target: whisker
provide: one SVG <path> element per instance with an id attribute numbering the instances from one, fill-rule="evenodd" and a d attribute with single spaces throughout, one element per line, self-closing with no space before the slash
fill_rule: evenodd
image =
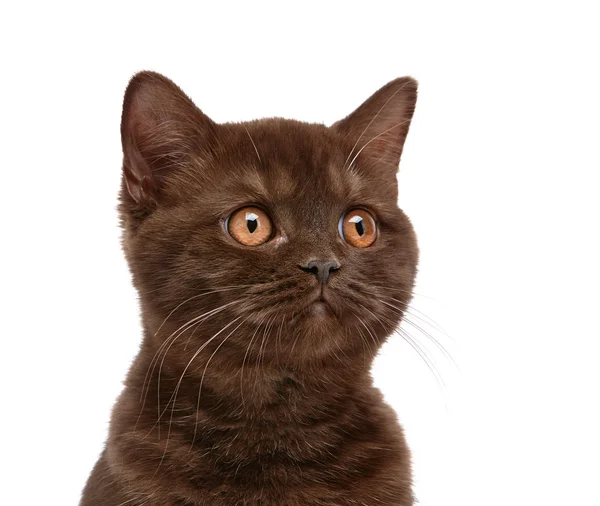
<path id="1" fill-rule="evenodd" d="M 425 330 L 420 326 L 411 321 L 410 319 L 405 316 L 403 321 L 420 331 L 424 335 L 434 343 L 434 344 L 448 360 L 452 362 L 454 366 L 458 368 L 458 366 L 453 358 L 449 352 L 435 337 Z"/>
<path id="2" fill-rule="evenodd" d="M 166 455 L 168 444 L 170 438 L 171 428 L 175 405 L 180 386 L 187 371 L 192 363 L 203 350 L 205 348 L 217 337 L 228 328 L 243 317 L 240 315 L 223 327 L 208 340 L 200 346 L 191 358 L 182 373 L 176 385 L 175 390 L 167 403 L 165 408 L 162 413 L 160 413 L 156 423 L 159 423 L 161 418 L 165 413 L 172 401 L 171 416 L 169 422 L 167 437 L 165 442 L 165 446 L 161 460 L 158 465 L 154 475 L 155 477 Z"/>
<path id="3" fill-rule="evenodd" d="M 185 304 L 191 301 L 200 297 L 206 296 L 211 294 L 224 292 L 239 288 L 243 288 L 252 286 L 254 285 L 234 285 L 232 286 L 221 287 L 218 289 L 212 290 L 206 293 L 198 294 L 189 298 L 182 302 L 173 309 L 167 316 L 163 321 L 157 330 L 154 335 L 156 337 L 159 332 L 162 328 L 168 319 L 172 316 L 175 311 Z"/>
<path id="4" fill-rule="evenodd" d="M 438 300 L 430 296 L 411 290 L 407 290 L 400 288 L 396 286 L 391 286 L 371 284 L 371 287 L 394 292 L 400 292 L 406 294 L 410 296 L 416 296 L 428 299 L 432 301 L 439 302 Z M 364 292 L 378 295 L 382 295 L 375 291 L 371 291 L 363 287 Z"/>
<path id="5" fill-rule="evenodd" d="M 161 353 L 165 349 L 165 356 L 171 346 L 180 336 L 197 322 L 202 322 L 209 317 L 222 311 L 227 307 L 240 301 L 242 299 L 228 303 L 206 312 L 192 319 L 181 326 L 168 337 L 165 340 L 157 350 L 148 367 L 144 380 L 140 397 L 140 401 L 142 404 L 138 418 L 138 422 L 145 406 L 146 401 L 151 379 L 159 359 Z M 158 382 L 160 383 L 160 371 Z"/>
<path id="6" fill-rule="evenodd" d="M 431 318 L 410 304 L 406 306 L 405 313 L 410 316 L 417 319 L 423 323 L 430 326 L 434 329 L 450 339 L 452 338 L 444 329 Z M 397 300 L 395 299 L 389 299 L 392 300 Z"/>
<path id="7" fill-rule="evenodd" d="M 411 321 L 404 315 L 403 321 L 412 326 L 420 331 L 435 344 L 435 345 L 444 355 L 448 359 L 456 366 L 455 361 L 447 350 L 436 338 L 426 331 L 420 326 Z M 402 315 L 403 313 L 401 309 L 394 305 L 386 302 L 383 300 L 379 299 L 380 302 L 389 307 L 395 310 Z"/>
<path id="8" fill-rule="evenodd" d="M 404 329 L 400 328 L 394 329 L 395 324 L 387 318 L 382 316 L 388 323 L 388 332 L 397 333 L 412 347 L 425 363 L 432 373 L 438 384 L 445 394 L 446 389 L 446 385 L 433 359 L 428 355 L 427 350 L 419 345 L 418 341 Z M 363 308 L 369 312 L 372 316 L 376 318 L 383 327 L 386 328 L 386 326 L 379 317 L 367 308 L 363 306 Z"/>
<path id="9" fill-rule="evenodd" d="M 283 327 L 285 322 L 285 318 L 281 318 L 281 323 L 279 327 L 278 333 L 276 337 L 275 344 L 275 350 L 277 363 L 278 365 L 280 364 L 279 355 L 279 349 L 281 341 L 281 336 L 283 331 Z"/>
<path id="10" fill-rule="evenodd" d="M 361 335 L 361 341 L 363 345 L 369 356 L 373 356 L 373 350 L 372 350 L 370 345 L 365 336 L 360 328 L 361 327 L 357 327 L 357 332 L 358 330 L 360 337 Z M 354 313 L 353 312 L 354 315 L 365 328 L 367 328 L 365 324 L 359 316 Z"/>
<path id="11" fill-rule="evenodd" d="M 375 347 L 376 350 L 377 348 L 377 341 L 375 337 L 368 326 L 365 324 L 361 318 L 357 316 L 360 322 L 367 331 L 373 342 Z M 362 304 L 358 304 L 365 309 L 367 309 Z"/>
<path id="12" fill-rule="evenodd" d="M 158 372 L 157 383 L 157 413 L 160 421 L 160 384 L 162 369 L 167 355 L 171 347 L 179 337 L 193 326 L 195 326 L 194 331 L 205 321 L 212 316 L 221 312 L 231 305 L 240 302 L 238 301 L 233 301 L 220 307 L 208 312 L 210 314 L 205 314 L 202 318 L 193 324 L 188 326 L 181 332 L 177 336 L 173 338 L 168 346 L 164 351 Z M 158 426 L 158 433 L 160 439 L 160 423 Z"/>
<path id="13" fill-rule="evenodd" d="M 412 305 L 390 296 L 382 294 L 375 294 L 375 292 L 371 292 L 374 294 L 387 299 L 395 302 L 403 306 L 405 311 L 418 319 L 434 328 L 443 334 L 450 339 L 452 338 L 441 326 L 430 317 Z"/>
<path id="14" fill-rule="evenodd" d="M 161 414 L 159 418 L 162 417 L 168 408 L 168 406 L 172 401 L 176 400 L 177 394 L 182 382 L 185 375 L 192 363 L 205 348 L 217 337 L 228 328 L 243 317 L 239 316 L 227 324 L 223 327 L 209 339 L 201 345 L 188 362 L 181 375 L 176 385 L 175 390 L 171 397 L 167 403 L 167 405 Z"/>
<path id="15" fill-rule="evenodd" d="M 277 315 L 273 315 L 269 320 L 266 325 L 264 330 L 260 348 L 259 351 L 259 360 L 264 369 L 264 358 L 263 347 L 267 338 L 267 336 L 271 329 L 271 327 Z"/>
<path id="16" fill-rule="evenodd" d="M 425 349 L 421 347 L 415 339 L 407 333 L 405 329 L 399 328 L 395 332 L 404 339 L 422 359 L 433 375 L 436 381 L 442 390 L 445 395 L 446 389 L 446 385 L 437 367 L 433 361 L 428 355 Z"/>
<path id="17" fill-rule="evenodd" d="M 191 451 L 195 442 L 199 421 L 200 401 L 203 383 L 207 369 L 212 359 L 227 340 L 234 332 L 238 329 L 249 319 L 251 315 L 249 315 L 227 335 L 217 347 L 208 359 L 203 371 L 201 378 L 198 395 L 196 411 L 196 422 L 194 430 L 194 433 L 189 451 Z M 172 410 L 171 417 L 172 421 L 173 412 Z M 174 409 L 174 402 L 173 407 Z"/>
<path id="18" fill-rule="evenodd" d="M 264 315 L 259 322 L 253 334 L 245 353 L 241 369 L 240 376 L 240 394 L 242 402 L 242 405 L 245 405 L 243 393 L 243 372 L 246 361 L 253 342 L 257 334 L 259 329 L 266 317 L 266 315 Z"/>
<path id="19" fill-rule="evenodd" d="M 194 299 L 205 296 L 215 293 L 219 293 L 223 291 L 227 291 L 231 289 L 248 286 L 253 286 L 251 285 L 238 285 L 240 286 L 228 287 L 222 287 L 226 289 L 213 290 L 207 293 L 198 294 L 194 296 L 189 298 L 181 303 L 174 309 L 172 310 L 162 323 L 159 328 L 154 335 L 155 337 L 166 322 L 174 312 L 184 304 Z M 191 321 L 182 326 L 178 329 L 165 340 L 158 349 L 150 363 L 144 379 L 142 390 L 140 397 L 140 401 L 144 396 L 145 386 L 147 382 L 151 367 L 153 366 L 154 361 L 158 358 L 157 356 L 165 345 L 167 341 L 171 338 L 173 334 L 177 332 L 191 322 Z M 197 318 L 200 318 L 204 315 L 202 315 Z M 154 370 L 152 367 L 152 371 Z"/>

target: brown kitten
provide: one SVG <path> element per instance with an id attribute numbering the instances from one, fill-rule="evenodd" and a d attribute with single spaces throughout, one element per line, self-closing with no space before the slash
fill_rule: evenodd
<path id="1" fill-rule="evenodd" d="M 413 505 L 409 451 L 394 413 L 371 382 L 370 366 L 379 348 L 400 321 L 411 296 L 418 258 L 415 234 L 407 217 L 397 206 L 397 167 L 416 102 L 417 84 L 412 78 L 398 78 L 379 90 L 349 116 L 330 127 L 283 119 L 267 119 L 236 124 L 217 124 L 203 114 L 175 84 L 157 73 L 143 72 L 134 76 L 126 90 L 121 128 L 124 158 L 120 204 L 124 249 L 140 299 L 144 333 L 141 349 L 127 376 L 124 389 L 113 410 L 108 440 L 83 492 L 81 506 L 251 506 Z"/>

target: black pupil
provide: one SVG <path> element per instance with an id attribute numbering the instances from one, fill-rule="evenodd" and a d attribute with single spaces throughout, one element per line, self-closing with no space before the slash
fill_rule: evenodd
<path id="1" fill-rule="evenodd" d="M 250 233 L 254 233 L 258 226 L 258 219 L 254 218 L 247 218 L 247 227 Z"/>
<path id="2" fill-rule="evenodd" d="M 363 236 L 365 234 L 366 230 L 363 219 L 361 217 L 359 220 L 355 222 L 355 224 L 356 230 L 359 235 L 359 236 Z"/>

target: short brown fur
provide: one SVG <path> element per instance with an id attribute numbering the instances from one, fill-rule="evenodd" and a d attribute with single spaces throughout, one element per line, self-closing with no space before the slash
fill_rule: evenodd
<path id="1" fill-rule="evenodd" d="M 261 506 L 413 505 L 409 451 L 395 414 L 372 384 L 370 366 L 379 348 L 400 321 L 411 296 L 418 259 L 416 238 L 409 220 L 397 206 L 396 171 L 416 100 L 416 81 L 401 77 L 385 86 L 348 117 L 330 127 L 282 119 L 267 119 L 237 124 L 216 124 L 203 114 L 179 88 L 158 73 L 142 72 L 133 77 L 125 95 L 122 126 L 124 161 L 120 204 L 124 249 L 140 299 L 144 338 L 111 417 L 109 440 L 84 489 L 81 506 Z M 258 247 L 241 246 L 226 231 L 227 216 L 244 205 L 258 205 L 270 215 L 276 232 L 272 240 Z M 339 218 L 352 206 L 367 209 L 376 217 L 378 239 L 368 248 L 353 248 L 338 233 Z M 323 286 L 302 266 L 312 259 L 334 259 L 340 266 Z"/>

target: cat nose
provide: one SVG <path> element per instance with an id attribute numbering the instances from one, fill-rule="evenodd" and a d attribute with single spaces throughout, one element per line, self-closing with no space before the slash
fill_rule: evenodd
<path id="1" fill-rule="evenodd" d="M 321 284 L 326 284 L 329 278 L 330 273 L 339 269 L 340 267 L 339 263 L 335 261 L 331 260 L 311 260 L 307 264 L 299 266 L 303 271 L 314 274 L 317 278 Z"/>

